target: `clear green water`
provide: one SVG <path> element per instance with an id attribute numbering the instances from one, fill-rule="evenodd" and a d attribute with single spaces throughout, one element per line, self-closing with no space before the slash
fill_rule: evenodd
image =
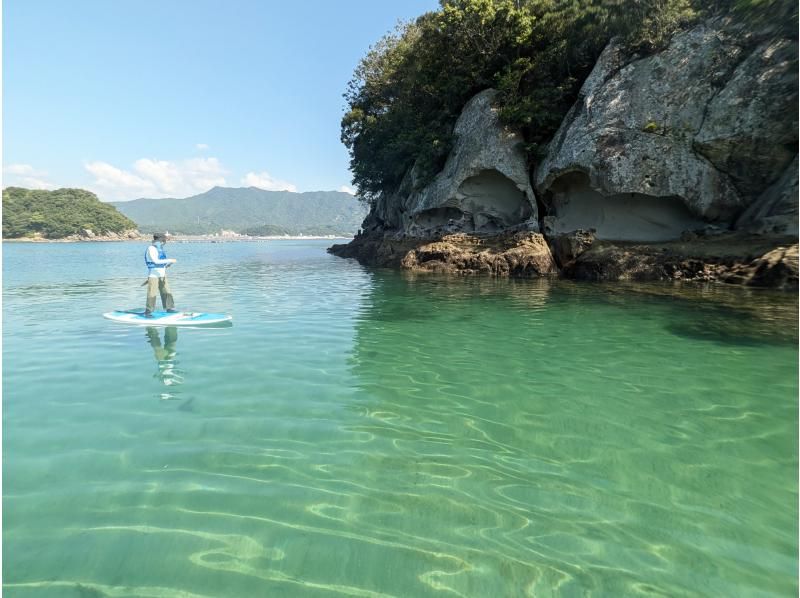
<path id="1" fill-rule="evenodd" d="M 179 307 L 233 313 L 233 328 L 164 331 L 116 325 L 99 317 L 102 312 L 144 303 L 142 244 L 4 245 L 3 253 L 3 596 L 166 596 L 795 596 L 797 592 L 798 466 L 797 297 L 725 287 L 675 292 L 664 286 L 621 287 L 557 282 L 418 277 L 368 269 L 325 253 L 326 241 L 171 245 L 172 284 Z"/>

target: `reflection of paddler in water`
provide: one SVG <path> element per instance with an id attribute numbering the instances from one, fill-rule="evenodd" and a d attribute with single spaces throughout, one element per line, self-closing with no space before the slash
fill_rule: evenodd
<path id="1" fill-rule="evenodd" d="M 175 368 L 176 364 L 176 356 L 177 328 L 173 326 L 164 328 L 164 334 L 163 345 L 159 334 L 158 329 L 154 327 L 147 327 L 146 333 L 158 364 L 158 372 L 153 376 L 158 378 L 165 386 L 171 386 L 183 384 L 183 378 L 182 371 Z M 161 394 L 164 399 L 174 398 L 174 395 L 167 393 Z"/>

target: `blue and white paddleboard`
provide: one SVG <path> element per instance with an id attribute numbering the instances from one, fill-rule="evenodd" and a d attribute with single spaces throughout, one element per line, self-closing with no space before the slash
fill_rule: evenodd
<path id="1" fill-rule="evenodd" d="M 172 313 L 161 311 L 154 311 L 151 317 L 144 317 L 144 309 L 132 309 L 130 310 L 117 310 L 112 312 L 104 313 L 103 317 L 116 322 L 139 325 L 154 326 L 190 326 L 218 324 L 232 321 L 232 315 L 182 311 Z"/>

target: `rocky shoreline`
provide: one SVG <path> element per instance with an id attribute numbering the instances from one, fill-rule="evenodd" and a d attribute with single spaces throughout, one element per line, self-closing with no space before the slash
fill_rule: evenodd
<path id="1" fill-rule="evenodd" d="M 546 239 L 542 234 L 530 232 L 514 232 L 495 235 L 483 235 L 459 233 L 427 238 L 385 234 L 359 234 L 350 243 L 334 245 L 327 251 L 340 257 L 354 258 L 367 266 L 397 268 L 409 271 L 452 274 L 527 277 L 552 276 L 585 281 L 681 281 L 714 282 L 789 290 L 798 290 L 798 243 L 795 237 L 783 235 L 770 236 L 733 232 L 706 236 L 690 233 L 678 240 L 653 243 L 641 243 L 597 240 L 593 231 L 580 230 Z"/>
<path id="2" fill-rule="evenodd" d="M 116 233 L 95 234 L 88 230 L 83 234 L 77 234 L 55 239 L 47 238 L 40 235 L 29 237 L 3 238 L 2 242 L 23 243 L 60 243 L 83 242 L 113 242 L 145 240 L 151 238 L 143 235 L 136 230 L 130 230 Z"/>

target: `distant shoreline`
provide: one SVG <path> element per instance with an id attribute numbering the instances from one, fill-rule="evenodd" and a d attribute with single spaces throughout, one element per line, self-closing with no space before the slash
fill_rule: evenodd
<path id="1" fill-rule="evenodd" d="M 345 239 L 352 240 L 354 236 L 336 235 L 325 235 L 315 236 L 293 235 L 261 236 L 257 237 L 247 236 L 181 235 L 169 236 L 169 242 L 176 243 L 210 242 L 217 243 L 242 242 L 255 242 L 289 240 L 336 240 Z M 38 238 L 2 238 L 3 243 L 59 243 L 114 242 L 150 242 L 152 237 L 148 235 L 135 238 L 106 238 L 100 237 L 75 239 L 75 238 L 52 239 Z"/>

